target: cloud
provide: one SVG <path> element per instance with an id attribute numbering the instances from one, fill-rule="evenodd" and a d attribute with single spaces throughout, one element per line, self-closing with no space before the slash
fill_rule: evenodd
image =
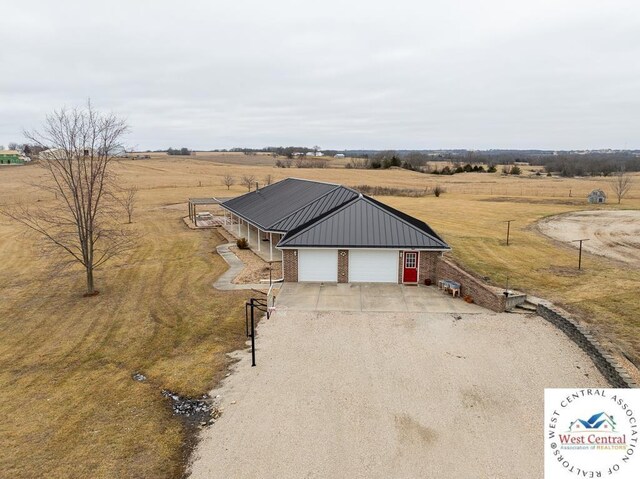
<path id="1" fill-rule="evenodd" d="M 328 1 L 313 3 L 283 0 L 218 2 L 185 0 L 179 3 L 165 1 L 55 2 L 25 0 L 2 6 L 11 27 L 0 30 L 0 63 L 9 74 L 0 75 L 0 144 L 21 139 L 21 129 L 37 127 L 51 109 L 84 103 L 89 96 L 97 107 L 125 116 L 132 126 L 131 142 L 143 148 L 189 147 L 196 148 L 319 144 L 328 148 L 492 148 L 564 148 L 639 147 L 636 134 L 640 91 L 636 86 L 640 70 L 640 5 L 631 1 L 609 2 L 604 10 L 600 1 L 398 1 L 394 2 Z"/>

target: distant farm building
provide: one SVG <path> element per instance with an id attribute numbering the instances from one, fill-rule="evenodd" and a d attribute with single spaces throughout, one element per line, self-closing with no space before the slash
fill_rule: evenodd
<path id="1" fill-rule="evenodd" d="M 588 202 L 592 204 L 605 203 L 607 198 L 606 194 L 603 190 L 599 189 L 594 189 L 588 196 Z"/>
<path id="2" fill-rule="evenodd" d="M 335 158 L 345 158 L 345 155 L 340 153 L 339 153 L 335 155 Z"/>
<path id="3" fill-rule="evenodd" d="M 22 152 L 15 150 L 0 150 L 0 165 L 21 165 L 30 160 Z"/>

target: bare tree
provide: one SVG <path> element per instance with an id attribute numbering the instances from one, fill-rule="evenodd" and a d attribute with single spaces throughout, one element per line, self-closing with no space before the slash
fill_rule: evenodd
<path id="1" fill-rule="evenodd" d="M 223 177 L 222 182 L 227 188 L 229 190 L 231 186 L 235 184 L 235 177 L 229 174 L 225 174 Z"/>
<path id="2" fill-rule="evenodd" d="M 241 181 L 242 184 L 248 188 L 248 191 L 251 191 L 251 187 L 254 185 L 255 181 L 255 176 L 253 175 L 243 175 Z"/>
<path id="3" fill-rule="evenodd" d="M 273 181 L 272 176 L 271 174 L 267 174 L 263 179 L 265 187 L 266 186 L 271 185 L 272 181 Z"/>
<path id="4" fill-rule="evenodd" d="M 632 185 L 632 177 L 625 172 L 624 168 L 621 168 L 612 180 L 612 188 L 617 198 L 619 204 L 629 191 Z"/>
<path id="5" fill-rule="evenodd" d="M 134 186 L 128 188 L 122 189 L 120 195 L 115 198 L 124 209 L 128 218 L 128 223 L 131 224 L 132 222 L 133 215 L 136 205 L 137 196 L 138 188 Z"/>
<path id="6" fill-rule="evenodd" d="M 94 270 L 115 256 L 132 247 L 134 238 L 130 232 L 121 228 L 117 216 L 119 205 L 114 196 L 117 191 L 114 174 L 111 170 L 114 152 L 120 151 L 122 139 L 128 128 L 125 121 L 112 115 L 106 115 L 96 111 L 89 102 L 86 108 L 55 111 L 47 117 L 41 131 L 25 132 L 26 137 L 35 144 L 52 148 L 53 153 L 38 164 L 47 172 L 44 179 L 34 186 L 49 193 L 52 198 L 39 208 L 26 205 L 17 205 L 13 208 L 3 208 L 0 212 L 40 235 L 50 245 L 68 259 L 67 264 L 81 264 L 86 274 L 86 295 L 98 294 L 94 287 Z"/>

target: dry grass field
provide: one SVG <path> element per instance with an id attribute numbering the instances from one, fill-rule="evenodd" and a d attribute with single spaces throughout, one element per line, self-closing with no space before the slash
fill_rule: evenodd
<path id="1" fill-rule="evenodd" d="M 81 271 L 52 275 L 47 258 L 41 258 L 37 241 L 12 224 L 0 219 L 0 412 L 4 418 L 0 427 L 0 469 L 10 477 L 179 477 L 187 434 L 181 421 L 173 417 L 159 390 L 165 387 L 190 396 L 207 392 L 225 370 L 225 352 L 243 346 L 243 293 L 213 291 L 210 285 L 226 266 L 214 252 L 220 238 L 213 232 L 188 230 L 180 220 L 186 213 L 186 197 L 238 195 L 247 190 L 237 183 L 228 190 L 220 181 L 227 172 L 237 177 L 250 173 L 262 184 L 268 174 L 274 181 L 290 176 L 340 183 L 350 186 L 365 184 L 417 189 L 442 185 L 447 192 L 439 198 L 384 197 L 385 202 L 429 222 L 453 247 L 454 260 L 501 287 L 509 276 L 509 286 L 550 299 L 584 316 L 599 338 L 640 365 L 640 302 L 640 271 L 590 254 L 583 258 L 584 271 L 577 272 L 577 250 L 540 235 L 534 225 L 539 219 L 563 212 L 595 208 L 586 204 L 586 193 L 597 187 L 607 188 L 607 179 L 565 179 L 530 176 L 505 178 L 498 174 L 463 174 L 441 177 L 400 170 L 278 169 L 243 155 L 201 154 L 191 158 L 156 155 L 150 160 L 122 160 L 115 166 L 122 182 L 140 187 L 140 201 L 132 227 L 144 236 L 135 252 L 103 268 L 96 277 L 100 296 L 84 299 Z M 35 200 L 46 206 L 47 198 L 34 193 L 26 184 L 42 173 L 35 165 L 0 169 L 0 203 Z M 636 185 L 631 197 L 618 206 L 610 204 L 604 208 L 640 209 L 640 185 Z M 514 219 L 510 247 L 504 244 L 507 219 Z M 130 378 L 138 370 L 150 378 L 141 384 Z"/>
<path id="2" fill-rule="evenodd" d="M 189 231 L 181 221 L 182 211 L 162 206 L 183 200 L 189 191 L 148 186 L 140 195 L 140 206 L 132 226 L 144 236 L 136 250 L 129 256 L 105 267 L 96 278 L 101 295 L 85 299 L 82 272 L 72 271 L 62 275 L 52 274 L 46 258 L 40 258 L 37 244 L 13 225 L 0 221 L 0 417 L 0 476 L 16 478 L 49 477 L 53 478 L 180 477 L 187 449 L 185 424 L 173 416 L 168 401 L 161 394 L 162 388 L 193 396 L 207 393 L 224 371 L 227 352 L 244 346 L 244 293 L 219 293 L 209 286 L 227 266 L 214 251 L 220 239 L 213 231 Z M 0 199 L 26 197 L 29 189 L 21 182 L 40 172 L 31 166 L 0 170 Z M 144 382 L 134 382 L 131 375 L 139 370 L 149 378 Z"/>

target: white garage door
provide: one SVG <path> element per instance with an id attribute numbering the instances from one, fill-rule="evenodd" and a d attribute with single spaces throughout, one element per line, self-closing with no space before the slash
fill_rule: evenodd
<path id="1" fill-rule="evenodd" d="M 337 282 L 337 250 L 327 249 L 298 249 L 298 280 L 302 282 Z"/>
<path id="2" fill-rule="evenodd" d="M 349 252 L 349 282 L 371 282 L 398 283 L 398 278 L 399 250 L 361 250 L 351 249 Z"/>

